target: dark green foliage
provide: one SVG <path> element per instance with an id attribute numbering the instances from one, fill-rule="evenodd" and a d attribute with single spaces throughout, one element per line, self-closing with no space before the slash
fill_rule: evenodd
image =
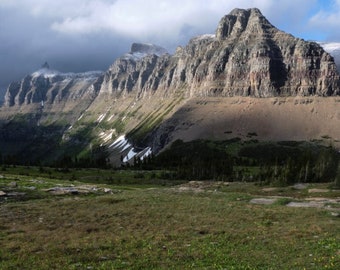
<path id="1" fill-rule="evenodd" d="M 101 168 L 105 169 L 110 167 L 108 163 L 107 155 L 104 150 L 101 152 L 97 151 L 96 153 L 94 152 L 90 155 L 80 158 L 76 158 L 78 157 L 72 158 L 71 156 L 65 155 L 60 158 L 54 162 L 53 166 L 57 168 L 67 169 L 70 168 Z"/>
<path id="2" fill-rule="evenodd" d="M 244 156 L 252 158 L 254 162 L 261 165 L 260 173 L 256 177 L 258 180 L 281 185 L 287 185 L 299 182 L 331 182 L 336 180 L 338 172 L 338 166 L 340 158 L 338 154 L 334 149 L 327 147 L 311 145 L 299 146 L 295 144 L 288 144 L 294 146 L 272 145 L 269 144 L 257 147 L 246 147 L 240 150 L 240 153 Z"/>
<path id="3" fill-rule="evenodd" d="M 299 182 L 336 182 L 339 177 L 338 166 L 340 158 L 338 153 L 333 148 L 312 144 L 298 142 L 262 143 L 254 141 L 249 141 L 243 142 L 235 140 L 221 141 L 216 142 L 205 140 L 200 140 L 189 142 L 184 142 L 180 140 L 175 141 L 170 148 L 150 160 L 142 161 L 136 159 L 134 164 L 135 168 L 154 169 L 161 169 L 173 172 L 171 176 L 173 178 L 203 180 L 208 179 L 235 181 L 259 181 L 263 183 L 286 186 Z M 232 154 L 237 147 L 239 149 L 236 154 Z"/>
<path id="4" fill-rule="evenodd" d="M 238 155 L 241 157 L 245 157 L 251 159 L 257 160 L 260 163 L 269 164 L 273 165 L 277 162 L 281 163 L 286 161 L 289 157 L 291 158 L 295 158 L 302 155 L 301 149 L 295 147 L 291 147 L 282 145 L 270 144 L 259 144 L 255 144 L 247 145 L 242 147 L 239 151 Z"/>
<path id="5" fill-rule="evenodd" d="M 165 169 L 176 170 L 178 178 L 187 179 L 208 180 L 206 179 L 224 180 L 229 179 L 233 171 L 233 161 L 230 155 L 223 151 L 211 145 L 207 141 L 199 140 L 185 143 L 180 140 L 176 140 L 169 149 L 160 154 L 156 159 L 154 164 L 158 167 Z"/>

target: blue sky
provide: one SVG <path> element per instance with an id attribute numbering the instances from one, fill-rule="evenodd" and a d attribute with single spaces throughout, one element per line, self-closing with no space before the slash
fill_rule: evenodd
<path id="1" fill-rule="evenodd" d="M 40 0 L 0 0 L 0 90 L 6 88 L 9 83 L 35 71 L 46 61 L 55 69 L 65 72 L 78 72 L 92 70 L 106 70 L 115 58 L 129 51 L 132 42 L 148 42 L 160 45 L 173 52 L 177 45 L 185 45 L 191 37 L 201 34 L 214 32 L 221 17 L 229 12 L 234 8 L 247 8 L 258 7 L 271 23 L 280 29 L 307 40 L 340 42 L 340 0 L 184 0 L 60 0 L 56 1 Z"/>

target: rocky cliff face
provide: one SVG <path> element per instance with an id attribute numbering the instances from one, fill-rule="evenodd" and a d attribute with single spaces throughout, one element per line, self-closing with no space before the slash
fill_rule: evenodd
<path id="1" fill-rule="evenodd" d="M 304 41 L 281 31 L 271 25 L 258 9 L 236 9 L 221 19 L 215 35 L 204 35 L 192 39 L 186 47 L 177 49 L 175 55 L 149 55 L 142 58 L 122 57 L 113 64 L 105 76 L 104 83 L 101 88 L 101 92 L 110 93 L 115 95 L 135 91 L 138 97 L 157 91 L 162 91 L 166 93 L 185 86 L 187 90 L 187 96 L 249 96 L 262 97 L 285 96 L 303 96 L 314 95 L 323 96 L 338 95 L 340 91 L 339 76 L 333 58 L 317 43 Z"/>
<path id="2" fill-rule="evenodd" d="M 10 83 L 5 96 L 4 106 L 10 107 L 11 106 L 23 106 L 38 103 L 46 105 L 56 105 L 61 103 L 74 102 L 87 96 L 91 95 L 95 95 L 99 88 L 101 82 L 100 78 L 103 72 L 68 73 L 61 73 L 57 71 L 50 70 L 47 63 L 45 63 L 43 68 L 27 76 L 19 82 Z"/>

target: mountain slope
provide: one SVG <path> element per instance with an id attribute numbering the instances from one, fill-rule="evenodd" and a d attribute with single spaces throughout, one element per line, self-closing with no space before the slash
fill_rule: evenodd
<path id="1" fill-rule="evenodd" d="M 316 141 L 332 145 L 340 149 L 340 97 L 293 97 L 281 98 L 283 97 L 261 99 L 252 97 L 233 97 L 225 99 L 211 97 L 207 98 L 195 98 L 191 99 L 185 104 L 170 118 L 162 123 L 149 137 L 149 144 L 155 153 L 161 150 L 175 140 L 180 139 L 184 141 L 189 141 L 198 139 L 221 140 L 228 140 L 236 137 L 243 140 L 282 141 L 292 140 L 299 141 Z"/>
<path id="2" fill-rule="evenodd" d="M 136 156 L 143 157 L 145 153 L 157 153 L 174 140 L 180 138 L 186 140 L 205 138 L 221 140 L 232 136 L 246 138 L 250 134 L 256 134 L 257 139 L 270 140 L 303 140 L 320 139 L 325 136 L 337 146 L 339 139 L 340 114 L 338 109 L 340 89 L 340 80 L 333 57 L 315 42 L 308 42 L 281 31 L 271 25 L 258 9 L 236 9 L 220 20 L 215 35 L 204 35 L 191 39 L 187 46 L 178 48 L 173 56 L 164 49 L 152 44 L 133 44 L 130 52 L 117 59 L 105 73 L 63 74 L 45 68 L 24 78 L 21 82 L 10 84 L 6 94 L 5 104 L 0 110 L 0 138 L 0 150 L 7 155 L 12 151 L 23 160 L 27 158 L 53 160 L 62 158 L 66 155 L 71 157 L 104 159 L 108 157 L 113 164 L 120 164 L 121 160 L 130 161 Z M 29 130 L 31 136 L 24 136 L 25 130 Z M 50 155 L 45 151 L 47 143 Z M 22 141 L 13 147 L 16 141 Z M 33 150 L 36 155 L 30 155 Z"/>

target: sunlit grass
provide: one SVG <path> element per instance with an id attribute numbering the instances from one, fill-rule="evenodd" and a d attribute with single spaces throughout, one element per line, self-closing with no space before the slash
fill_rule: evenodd
<path id="1" fill-rule="evenodd" d="M 280 203 L 269 205 L 254 205 L 249 203 L 250 199 L 263 193 L 262 188 L 252 184 L 234 183 L 219 189 L 207 189 L 202 192 L 182 192 L 178 188 L 156 187 L 143 189 L 133 186 L 112 194 L 73 195 L 61 196 L 46 196 L 33 200 L 4 202 L 0 204 L 0 269 L 305 269 L 338 269 L 340 262 L 340 233 L 339 218 L 331 216 L 329 212 L 323 209 L 309 208 L 290 208 Z M 286 188 L 275 192 L 287 192 L 291 195 L 298 194 L 296 190 Z M 53 184 L 64 184 L 68 182 L 55 180 Z M 24 181 L 30 180 L 24 177 Z"/>

